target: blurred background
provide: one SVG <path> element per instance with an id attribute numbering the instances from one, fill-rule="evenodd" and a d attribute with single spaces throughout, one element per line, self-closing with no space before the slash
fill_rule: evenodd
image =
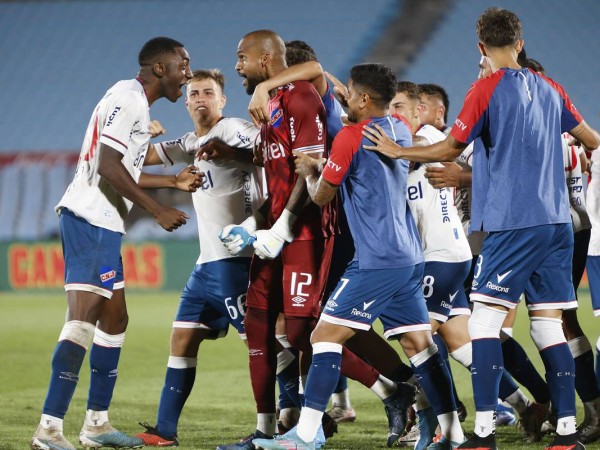
<path id="1" fill-rule="evenodd" d="M 549 76 L 563 85 L 586 120 L 600 130 L 600 59 L 596 56 L 600 43 L 597 25 L 600 18 L 600 3 L 596 0 L 496 0 L 277 0 L 67 0 L 59 1 L 0 1 L 0 54 L 4 62 L 0 72 L 0 137 L 0 290 L 45 289 L 62 288 L 62 265 L 57 219 L 53 209 L 73 175 L 81 142 L 94 105 L 116 81 L 136 77 L 138 49 L 149 39 L 163 34 L 183 42 L 192 57 L 191 68 L 218 68 L 226 74 L 227 115 L 247 118 L 248 98 L 234 69 L 238 41 L 249 31 L 266 28 L 276 31 L 286 40 L 304 39 L 313 47 L 324 68 L 345 82 L 352 65 L 362 62 L 380 62 L 391 66 L 400 78 L 419 83 L 437 83 L 446 89 L 450 98 L 449 123 L 453 120 L 471 83 L 477 78 L 479 57 L 474 24 L 483 10 L 490 6 L 506 7 L 519 15 L 523 23 L 526 53 L 541 62 Z M 192 221 L 174 233 L 166 233 L 139 210 L 132 211 L 123 254 L 129 286 L 145 288 L 181 288 L 198 253 L 196 224 Z M 175 105 L 162 98 L 152 106 L 151 115 L 167 128 L 167 139 L 178 138 L 192 127 L 182 98 Z M 162 199 L 191 213 L 190 195 L 164 192 Z"/>

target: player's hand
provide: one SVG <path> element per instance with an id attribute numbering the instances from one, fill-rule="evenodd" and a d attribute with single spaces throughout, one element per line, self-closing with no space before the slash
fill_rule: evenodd
<path id="1" fill-rule="evenodd" d="M 178 173 L 175 177 L 176 182 L 175 185 L 176 188 L 185 192 L 195 192 L 198 188 L 202 186 L 205 174 L 202 172 L 200 172 L 198 168 L 192 165 L 189 165 Z"/>
<path id="2" fill-rule="evenodd" d="M 347 99 L 349 98 L 349 93 L 348 89 L 344 83 L 328 72 L 325 71 L 324 73 L 327 78 L 332 82 L 334 86 L 333 90 L 337 97 L 339 102 L 345 107 L 348 107 L 348 103 Z"/>
<path id="3" fill-rule="evenodd" d="M 363 145 L 363 148 L 369 150 L 376 151 L 391 158 L 401 158 L 401 151 L 402 147 L 390 139 L 382 127 L 377 124 L 373 124 L 373 126 L 367 126 L 363 127 L 362 135 L 374 143 L 376 145 Z"/>
<path id="4" fill-rule="evenodd" d="M 254 233 L 258 228 L 262 226 L 265 220 L 260 212 L 256 211 L 254 215 L 250 216 L 239 225 L 231 224 L 224 227 L 219 235 L 220 239 L 227 250 L 232 256 L 236 255 L 249 245 L 255 240 Z"/>
<path id="5" fill-rule="evenodd" d="M 254 252 L 260 259 L 273 259 L 279 255 L 283 247 L 286 242 L 292 242 L 294 238 L 291 228 L 298 217 L 285 208 L 277 220 L 269 230 L 260 230 L 255 232 L 255 241 L 253 242 Z"/>
<path id="6" fill-rule="evenodd" d="M 295 172 L 307 179 L 311 175 L 318 175 L 325 163 L 326 159 L 324 158 L 316 159 L 309 156 L 302 152 L 294 151 L 292 152 L 295 157 Z"/>
<path id="7" fill-rule="evenodd" d="M 242 225 L 235 225 L 231 224 L 224 227 L 219 236 L 220 239 L 230 255 L 235 256 L 238 254 L 255 240 L 255 237 L 248 232 Z"/>
<path id="8" fill-rule="evenodd" d="M 202 146 L 201 146 L 196 154 L 196 158 L 200 160 L 211 160 L 215 159 L 232 160 L 235 158 L 236 149 L 228 145 L 220 139 L 214 138 Z"/>
<path id="9" fill-rule="evenodd" d="M 161 124 L 158 120 L 152 120 L 148 126 L 148 130 L 151 134 L 151 138 L 154 138 L 160 135 L 162 135 L 166 134 L 166 130 Z"/>
<path id="10" fill-rule="evenodd" d="M 257 166 L 264 167 L 264 154 L 263 152 L 261 143 L 259 142 L 254 145 L 253 150 L 253 164 Z"/>
<path id="11" fill-rule="evenodd" d="M 154 217 L 157 223 L 164 229 L 170 232 L 174 230 L 187 223 L 187 219 L 190 217 L 182 211 L 173 208 L 160 205 L 154 213 Z"/>
<path id="12" fill-rule="evenodd" d="M 263 123 L 268 123 L 270 118 L 268 109 L 269 93 L 264 87 L 262 83 L 259 83 L 255 89 L 249 104 L 248 110 L 254 124 L 258 127 Z"/>
<path id="13" fill-rule="evenodd" d="M 433 187 L 438 189 L 448 187 L 461 187 L 460 177 L 463 170 L 461 166 L 454 162 L 442 162 L 443 167 L 426 167 L 425 176 Z"/>

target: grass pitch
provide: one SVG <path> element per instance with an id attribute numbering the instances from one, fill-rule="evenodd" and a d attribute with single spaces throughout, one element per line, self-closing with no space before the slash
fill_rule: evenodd
<path id="1" fill-rule="evenodd" d="M 1 293 L 0 298 L 0 315 L 2 322 L 0 329 L 0 450 L 23 450 L 29 448 L 29 440 L 37 425 L 48 384 L 51 358 L 65 313 L 66 303 L 64 294 L 58 292 L 51 294 L 19 294 Z M 181 448 L 198 449 L 214 449 L 218 444 L 233 442 L 254 430 L 256 420 L 247 367 L 247 352 L 234 331 L 217 342 L 206 342 L 201 345 L 195 387 L 182 414 L 179 431 Z M 111 424 L 131 434 L 143 431 L 137 422 L 146 421 L 154 425 L 168 354 L 171 323 L 178 303 L 179 293 L 136 292 L 128 295 L 130 322 L 119 368 L 119 376 L 110 412 Z M 387 424 L 382 405 L 370 391 L 351 381 L 351 399 L 357 414 L 357 422 L 350 424 L 340 424 L 338 434 L 326 444 L 328 449 L 368 449 L 385 448 Z M 87 359 L 80 374 L 80 381 L 65 421 L 65 433 L 74 445 L 84 417 L 89 377 Z M 474 415 L 469 372 L 453 363 L 452 367 L 459 394 L 469 411 L 465 427 L 468 435 L 472 430 Z M 503 427 L 498 430 L 498 444 L 503 450 L 543 448 L 550 438 L 535 444 L 525 444 L 517 427 Z M 597 340 L 600 329 L 592 314 L 588 292 L 581 291 L 579 319 L 593 346 Z M 515 327 L 514 337 L 523 345 L 538 368 L 543 366 L 529 335 L 525 309 L 521 307 Z M 582 421 L 582 406 L 578 400 L 578 421 Z M 588 449 L 600 449 L 600 443 L 587 445 Z"/>

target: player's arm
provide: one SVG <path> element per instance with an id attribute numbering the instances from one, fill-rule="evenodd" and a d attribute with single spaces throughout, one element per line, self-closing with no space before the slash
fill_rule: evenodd
<path id="1" fill-rule="evenodd" d="M 467 146 L 467 144 L 457 141 L 452 135 L 448 135 L 445 140 L 427 146 L 419 147 L 402 147 L 388 137 L 384 130 L 377 124 L 364 127 L 362 134 L 375 145 L 363 145 L 364 149 L 375 151 L 394 159 L 403 159 L 416 162 L 433 162 L 452 161 L 458 157 Z"/>
<path id="2" fill-rule="evenodd" d="M 569 135 L 570 134 L 579 141 L 584 148 L 585 151 L 592 151 L 598 149 L 600 146 L 600 137 L 597 131 L 589 126 L 583 119 L 579 124 L 569 131 Z"/>
<path id="3" fill-rule="evenodd" d="M 150 174 L 142 172 L 138 181 L 138 185 L 144 189 L 167 188 L 172 188 L 181 190 L 185 192 L 195 192 L 202 184 L 204 173 L 200 172 L 196 166 L 189 165 L 175 175 L 160 175 Z"/>
<path id="4" fill-rule="evenodd" d="M 269 97 L 269 92 L 277 88 L 296 81 L 307 81 L 311 82 L 321 97 L 325 95 L 328 87 L 324 72 L 320 64 L 314 60 L 289 67 L 269 79 L 259 83 L 255 89 L 248 108 L 251 117 L 255 124 L 268 123 L 269 119 L 269 112 L 267 108 Z"/>
<path id="5" fill-rule="evenodd" d="M 173 208 L 163 206 L 157 202 L 140 187 L 126 169 L 121 162 L 123 155 L 122 153 L 103 143 L 100 143 L 99 152 L 99 165 L 98 172 L 111 186 L 116 192 L 152 214 L 157 222 L 168 231 L 172 231 L 185 223 L 189 217 L 183 212 Z"/>
<path id="6" fill-rule="evenodd" d="M 242 162 L 244 163 L 253 164 L 254 153 L 252 149 L 236 147 L 231 146 L 222 141 L 221 139 L 213 138 L 205 144 L 201 146 L 196 155 L 197 159 L 208 160 L 212 160 L 217 159 Z"/>
<path id="7" fill-rule="evenodd" d="M 464 188 L 472 185 L 472 171 L 470 167 L 465 167 L 465 168 L 454 162 L 442 162 L 443 167 L 425 167 L 425 176 L 433 187 L 438 188 L 451 187 Z"/>
<path id="8" fill-rule="evenodd" d="M 339 187 L 320 177 L 320 174 L 326 162 L 324 159 L 317 160 L 299 152 L 294 152 L 296 169 L 296 173 L 306 181 L 307 191 L 310 198 L 316 205 L 323 206 L 330 202 L 336 196 Z"/>

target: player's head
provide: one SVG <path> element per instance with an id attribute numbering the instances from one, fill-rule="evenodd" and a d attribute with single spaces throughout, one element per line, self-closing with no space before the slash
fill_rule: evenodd
<path id="1" fill-rule="evenodd" d="M 487 57 L 482 55 L 479 62 L 479 68 L 478 79 L 481 79 L 486 77 L 492 73 L 492 69 L 488 58 Z"/>
<path id="2" fill-rule="evenodd" d="M 298 40 L 290 41 L 285 43 L 286 49 L 286 62 L 288 67 L 299 64 L 311 61 L 318 61 L 315 53 L 313 49 L 304 41 Z"/>
<path id="3" fill-rule="evenodd" d="M 396 91 L 396 77 L 390 68 L 381 64 L 368 63 L 354 66 L 351 70 L 350 79 L 348 86 L 349 92 L 348 104 L 349 108 L 348 120 L 352 122 L 358 123 L 371 114 L 384 115 L 387 113 L 388 105 L 395 95 Z"/>
<path id="4" fill-rule="evenodd" d="M 243 83 L 247 93 L 251 95 L 259 83 L 266 80 L 286 67 L 285 56 L 286 51 L 284 42 L 278 34 L 269 30 L 259 30 L 246 34 L 239 43 L 237 50 L 237 61 L 235 68 L 239 75 L 245 79 Z"/>
<path id="5" fill-rule="evenodd" d="M 517 15 L 508 10 L 496 7 L 492 7 L 485 10 L 477 21 L 476 30 L 482 52 L 485 56 L 486 49 L 511 47 L 515 49 L 517 54 L 521 51 L 523 43 L 522 38 L 522 27 L 521 22 Z"/>
<path id="6" fill-rule="evenodd" d="M 170 38 L 164 37 L 156 37 L 146 42 L 140 51 L 138 57 L 141 78 L 145 81 L 149 81 L 149 78 L 154 78 L 158 80 L 158 87 L 157 98 L 165 97 L 174 103 L 182 94 L 182 88 L 192 76 L 189 66 L 190 58 L 182 43 Z"/>
<path id="7" fill-rule="evenodd" d="M 530 69 L 536 72 L 543 74 L 545 73 L 545 70 L 543 66 L 536 60 L 532 58 L 527 58 L 527 59 L 523 65 L 523 67 L 529 68 Z"/>
<path id="8" fill-rule="evenodd" d="M 407 119 L 414 129 L 418 125 L 419 119 L 417 110 L 417 106 L 419 102 L 419 95 L 420 91 L 418 85 L 409 81 L 399 81 L 396 86 L 396 93 L 391 102 L 388 110 L 389 114 L 396 114 L 402 116 Z"/>
<path id="9" fill-rule="evenodd" d="M 435 84 L 419 84 L 420 96 L 420 100 L 418 110 L 419 118 L 422 123 L 428 124 L 440 129 L 446 127 L 449 107 L 449 98 L 447 93 L 443 87 Z"/>
<path id="10" fill-rule="evenodd" d="M 186 106 L 190 115 L 195 123 L 205 123 L 212 126 L 212 122 L 219 119 L 222 115 L 222 110 L 225 106 L 226 100 L 224 93 L 225 79 L 223 74 L 218 69 L 211 69 L 207 70 L 195 70 L 191 79 L 187 85 L 187 91 Z"/>

